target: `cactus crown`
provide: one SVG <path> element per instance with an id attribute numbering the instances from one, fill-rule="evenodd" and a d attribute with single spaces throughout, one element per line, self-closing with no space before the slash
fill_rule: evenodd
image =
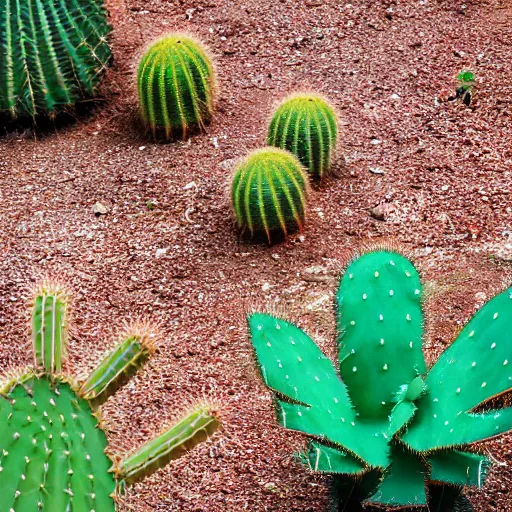
<path id="1" fill-rule="evenodd" d="M 336 147 L 338 127 L 337 118 L 334 110 L 324 98 L 314 94 L 295 94 L 283 101 L 273 115 L 268 131 L 267 144 L 288 150 L 297 156 L 302 164 L 308 171 L 312 177 L 320 179 L 328 172 Z"/>
<path id="2" fill-rule="evenodd" d="M 12 117 L 33 117 L 42 113 L 53 115 L 80 100 L 94 96 L 103 72 L 111 57 L 107 36 L 110 31 L 102 1 L 90 0 L 6 0 L 0 12 L 0 111 L 8 111 Z"/>
<path id="3" fill-rule="evenodd" d="M 197 41 L 190 36 L 183 34 L 172 34 L 157 41 L 147 50 L 139 65 L 137 82 L 140 107 L 143 120 L 156 137 L 159 132 L 163 132 L 168 140 L 180 135 L 185 139 L 190 130 L 197 128 L 203 129 L 206 122 L 210 121 L 213 111 L 213 105 L 216 86 L 214 68 L 205 48 Z"/>
<path id="4" fill-rule="evenodd" d="M 263 313 L 252 313 L 248 319 L 252 341 L 264 381 L 276 394 L 278 420 L 285 427 L 310 435 L 309 449 L 300 458 L 313 470 L 336 474 L 345 479 L 356 478 L 364 484 L 366 502 L 386 507 L 427 506 L 425 483 L 435 482 L 458 486 L 474 485 L 480 487 L 485 479 L 490 462 L 485 456 L 469 450 L 468 444 L 481 441 L 512 429 L 512 407 L 478 414 L 473 412 L 477 406 L 511 389 L 512 335 L 507 327 L 512 318 L 512 288 L 498 295 L 482 307 L 431 369 L 427 373 L 421 349 L 422 325 L 421 285 L 417 272 L 409 261 L 398 253 L 383 250 L 370 252 L 353 261 L 346 270 L 336 294 L 340 380 L 333 365 L 306 334 L 293 324 Z M 375 480 L 376 469 L 382 475 Z"/>
<path id="5" fill-rule="evenodd" d="M 32 315 L 32 336 L 36 367 L 11 378 L 0 390 L 0 488 L 2 492 L 2 511 L 36 512 L 42 509 L 57 512 L 115 511 L 115 496 L 123 487 L 141 479 L 183 454 L 214 432 L 220 426 L 214 410 L 208 406 L 197 407 L 173 426 L 122 461 L 113 462 L 106 453 L 108 447 L 99 407 L 142 366 L 154 349 L 151 332 L 136 325 L 130 329 L 119 344 L 101 363 L 88 379 L 80 385 L 71 377 L 62 372 L 67 340 L 67 296 L 60 287 L 54 288 L 47 285 L 40 288 L 33 302 Z"/>
<path id="6" fill-rule="evenodd" d="M 233 209 L 238 225 L 242 232 L 248 230 L 251 236 L 262 233 L 266 235 L 269 243 L 277 232 L 285 235 L 296 229 L 302 229 L 304 222 L 308 189 L 308 179 L 299 161 L 289 152 L 275 148 L 267 147 L 253 152 L 237 167 L 232 181 L 231 194 Z"/>

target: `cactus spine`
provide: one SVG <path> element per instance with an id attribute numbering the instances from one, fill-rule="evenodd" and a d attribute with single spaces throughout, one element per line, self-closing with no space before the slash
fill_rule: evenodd
<path id="1" fill-rule="evenodd" d="M 216 87 L 214 68 L 205 48 L 197 41 L 191 37 L 183 34 L 172 34 L 155 42 L 147 51 L 140 62 L 137 79 L 139 100 L 143 121 L 156 138 L 158 133 L 163 132 L 168 140 L 180 135 L 185 139 L 190 130 L 197 128 L 202 129 L 212 116 L 215 91 Z"/>
<path id="2" fill-rule="evenodd" d="M 267 144 L 288 150 L 297 156 L 302 164 L 314 178 L 320 179 L 328 172 L 336 147 L 338 127 L 336 115 L 333 109 L 325 99 L 314 94 L 295 94 L 282 102 L 273 115 L 268 131 Z"/>
<path id="3" fill-rule="evenodd" d="M 153 351 L 152 333 L 137 325 L 104 360 L 81 387 L 62 371 L 62 356 L 65 352 L 67 337 L 67 296 L 61 288 L 43 285 L 34 300 L 32 315 L 32 336 L 36 367 L 10 379 L 0 390 L 0 488 L 2 492 L 2 511 L 36 512 L 40 510 L 88 512 L 95 511 L 116 512 L 115 497 L 124 487 L 147 476 L 170 461 L 179 457 L 210 436 L 220 425 L 216 411 L 210 406 L 198 406 L 176 424 L 138 450 L 124 461 L 113 461 L 104 453 L 108 447 L 99 406 L 124 383 L 146 361 Z"/>
<path id="4" fill-rule="evenodd" d="M 512 430 L 512 407 L 478 413 L 472 412 L 495 397 L 511 391 L 512 334 L 508 326 L 512 318 L 512 287 L 496 296 L 482 307 L 427 373 L 421 349 L 423 329 L 420 279 L 412 264 L 404 257 L 394 252 L 383 250 L 366 253 L 348 265 L 336 295 L 340 380 L 331 362 L 304 332 L 293 324 L 267 314 L 253 313 L 248 317 L 251 339 L 264 381 L 276 394 L 277 418 L 284 427 L 311 435 L 308 450 L 299 458 L 313 470 L 337 475 L 338 494 L 343 500 L 343 489 L 353 490 L 357 482 L 357 495 L 367 503 L 385 508 L 427 507 L 429 502 L 427 487 L 443 483 L 461 489 L 465 486 L 482 487 L 491 462 L 484 455 L 472 452 L 469 445 Z M 446 492 L 452 503 L 443 502 L 442 510 L 450 510 L 459 494 Z M 344 501 L 339 510 L 349 510 Z"/>
<path id="5" fill-rule="evenodd" d="M 242 232 L 249 231 L 251 237 L 261 233 L 266 235 L 268 242 L 272 244 L 272 239 L 277 232 L 286 235 L 296 229 L 302 230 L 304 224 L 306 209 L 306 201 L 309 188 L 308 179 L 299 161 L 289 152 L 276 148 L 267 147 L 253 152 L 238 166 L 235 172 L 231 189 L 231 195 L 233 210 L 239 227 Z"/>
<path id="6" fill-rule="evenodd" d="M 102 0 L 6 0 L 0 12 L 0 111 L 7 111 L 12 118 L 21 117 L 32 117 L 44 113 L 51 116 L 81 100 L 89 98 L 95 95 L 104 70 L 112 57 L 107 39 L 110 30 Z"/>

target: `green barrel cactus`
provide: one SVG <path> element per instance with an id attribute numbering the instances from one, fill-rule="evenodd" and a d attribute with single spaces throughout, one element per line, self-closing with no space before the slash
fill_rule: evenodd
<path id="1" fill-rule="evenodd" d="M 268 129 L 267 144 L 285 149 L 296 155 L 313 178 L 320 179 L 328 172 L 336 149 L 338 126 L 336 114 L 331 105 L 323 98 L 314 94 L 295 94 L 283 101 L 273 115 Z"/>
<path id="2" fill-rule="evenodd" d="M 0 111 L 6 111 L 12 118 L 25 117 L 34 117 L 41 113 L 52 116 L 77 102 L 94 96 L 104 71 L 111 58 L 111 53 L 107 38 L 110 30 L 102 0 L 4 0 L 0 9 Z"/>
<path id="3" fill-rule="evenodd" d="M 248 317 L 251 338 L 264 382 L 275 394 L 278 422 L 287 428 L 305 433 L 310 437 L 308 449 L 299 458 L 313 471 L 336 475 L 340 498 L 344 500 L 342 489 L 353 491 L 355 486 L 365 503 L 385 508 L 428 507 L 428 488 L 442 483 L 449 492 L 468 486 L 483 486 L 490 464 L 490 460 L 471 445 L 512 430 L 512 407 L 499 408 L 492 399 L 512 390 L 512 333 L 509 327 L 512 320 L 512 287 L 495 297 L 479 310 L 433 367 L 427 371 L 422 353 L 423 321 L 421 283 L 417 272 L 409 260 L 395 252 L 382 250 L 366 253 L 348 265 L 336 294 L 339 376 L 333 364 L 304 332 L 292 323 L 257 311 Z M 446 503 L 441 510 L 451 510 Z"/>
<path id="4" fill-rule="evenodd" d="M 135 324 L 129 328 L 118 345 L 100 364 L 85 382 L 79 383 L 73 377 L 61 372 L 67 345 L 67 318 L 68 298 L 61 288 L 44 285 L 36 295 L 32 309 L 32 338 L 35 360 L 35 368 L 16 372 L 0 388 L 0 468 L 1 510 L 7 512 L 37 512 L 43 510 L 54 512 L 107 512 L 116 510 L 116 496 L 124 487 L 149 475 L 172 460 L 179 457 L 212 434 L 220 426 L 215 411 L 209 406 L 198 406 L 176 424 L 122 460 L 117 457 L 110 457 L 100 408 L 102 403 L 106 400 L 138 370 L 154 351 L 152 333 L 143 325 Z"/>
<path id="5" fill-rule="evenodd" d="M 169 140 L 181 135 L 185 139 L 189 132 L 195 129 L 203 129 L 205 125 L 212 117 L 214 100 L 216 89 L 215 73 L 212 61 L 203 45 L 190 36 L 183 34 L 172 34 L 155 42 L 147 51 L 139 64 L 137 82 L 140 107 L 142 118 L 147 127 L 153 132 L 154 137 L 161 133 Z"/>
<path id="6" fill-rule="evenodd" d="M 242 232 L 248 231 L 251 237 L 261 234 L 265 235 L 270 244 L 276 234 L 285 235 L 297 229 L 302 230 L 305 219 L 307 194 L 309 190 L 309 184 L 307 176 L 297 158 L 287 151 L 271 147 L 267 147 L 253 152 L 236 168 L 231 187 L 231 197 L 233 210 L 238 226 Z"/>

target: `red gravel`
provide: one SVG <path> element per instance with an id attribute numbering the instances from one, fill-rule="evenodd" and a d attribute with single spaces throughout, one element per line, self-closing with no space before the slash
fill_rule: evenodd
<path id="1" fill-rule="evenodd" d="M 204 1 L 110 0 L 115 62 L 105 83 L 106 101 L 91 118 L 47 133 L 18 132 L 0 139 L 0 368 L 28 364 L 24 296 L 39 276 L 51 273 L 61 277 L 74 290 L 75 334 L 70 347 L 70 370 L 86 374 L 113 341 L 115 329 L 126 318 L 145 314 L 162 323 L 163 343 L 149 366 L 105 407 L 113 447 L 134 448 L 183 410 L 184 403 L 211 396 L 224 403 L 225 432 L 128 492 L 121 511 L 321 511 L 328 504 L 328 479 L 311 475 L 292 461 L 291 454 L 300 448 L 304 438 L 276 427 L 271 401 L 254 369 L 243 316 L 244 307 L 253 303 L 280 306 L 296 317 L 330 355 L 334 355 L 332 297 L 343 258 L 360 244 L 385 238 L 402 243 L 415 256 L 430 290 L 426 356 L 432 362 L 484 299 L 512 277 L 512 127 L 511 123 L 512 87 L 512 9 L 508 0 L 340 1 Z M 303 234 L 271 248 L 238 240 L 223 193 L 234 160 L 264 141 L 265 125 L 275 101 L 292 90 L 310 87 L 329 96 L 340 112 L 342 133 L 340 151 L 347 160 L 340 177 L 312 194 L 308 226 Z M 215 120 L 206 133 L 185 143 L 154 144 L 140 133 L 134 120 L 133 74 L 140 52 L 155 36 L 176 29 L 193 31 L 210 46 L 216 57 L 221 89 Z M 478 512 L 512 510 L 509 495 L 512 479 L 511 435 L 485 445 L 497 461 L 485 489 L 470 494 Z M 472 109 L 444 101 L 454 90 L 456 73 L 468 67 L 475 71 L 479 90 Z M 96 218 L 91 208 L 99 200 L 109 213 Z M 379 204 L 386 220 L 376 220 L 368 212 Z M 385 174 L 370 173 L 370 168 L 381 168 Z"/>

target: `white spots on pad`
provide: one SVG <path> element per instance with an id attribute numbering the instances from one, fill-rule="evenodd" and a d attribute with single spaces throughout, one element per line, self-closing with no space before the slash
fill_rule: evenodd
<path id="1" fill-rule="evenodd" d="M 406 315 L 406 320 L 409 321 L 411 321 L 411 315 L 409 314 Z"/>
<path id="2" fill-rule="evenodd" d="M 299 363 L 303 361 L 301 357 L 299 356 L 298 355 L 297 359 Z"/>
<path id="3" fill-rule="evenodd" d="M 420 294 L 420 290 L 419 289 L 415 289 L 414 293 L 415 295 L 419 295 Z"/>
<path id="4" fill-rule="evenodd" d="M 456 392 L 458 395 L 461 391 L 461 388 L 457 388 Z"/>
<path id="5" fill-rule="evenodd" d="M 357 372 L 357 368 L 355 365 L 352 369 L 353 372 Z"/>
<path id="6" fill-rule="evenodd" d="M 474 335 L 474 330 L 469 333 L 469 337 L 473 337 Z"/>
<path id="7" fill-rule="evenodd" d="M 319 382 L 321 380 L 317 377 L 319 376 L 316 376 L 314 377 L 315 381 Z"/>
<path id="8" fill-rule="evenodd" d="M 386 371 L 388 370 L 388 365 L 386 364 L 383 365 L 383 370 Z"/>
<path id="9" fill-rule="evenodd" d="M 379 273 L 377 270 L 374 274 L 375 278 L 378 278 L 380 274 Z"/>
<path id="10" fill-rule="evenodd" d="M 449 421 L 445 421 L 444 424 L 446 427 L 449 423 Z"/>
<path id="11" fill-rule="evenodd" d="M 276 324 L 275 328 L 278 330 L 282 329 L 280 328 L 282 327 L 278 324 Z"/>
<path id="12" fill-rule="evenodd" d="M 483 384 L 481 386 L 482 388 L 486 387 L 487 383 L 485 381 L 481 383 Z"/>
<path id="13" fill-rule="evenodd" d="M 474 367 L 475 367 L 477 363 L 475 362 L 473 362 L 471 366 Z"/>
<path id="14" fill-rule="evenodd" d="M 268 343 L 266 344 L 269 348 L 270 347 L 272 346 L 270 342 L 266 342 Z"/>
<path id="15" fill-rule="evenodd" d="M 261 331 L 262 330 L 262 326 L 260 325 L 258 325 L 257 328 L 258 331 Z"/>
<path id="16" fill-rule="evenodd" d="M 413 344 L 412 340 L 409 344 L 409 346 L 412 350 L 413 346 Z"/>
<path id="17" fill-rule="evenodd" d="M 384 320 L 384 317 L 381 313 L 379 316 L 379 320 L 382 321 Z"/>
<path id="18" fill-rule="evenodd" d="M 509 361 L 506 359 L 503 363 L 504 366 L 508 365 Z"/>
<path id="19" fill-rule="evenodd" d="M 391 289 L 389 292 L 389 296 L 392 297 L 394 294 L 394 290 Z"/>
<path id="20" fill-rule="evenodd" d="M 494 312 L 493 318 L 494 320 L 497 319 L 499 314 L 498 313 L 497 311 L 495 314 Z"/>
<path id="21" fill-rule="evenodd" d="M 55 400 L 52 398 L 51 397 L 49 401 L 52 406 L 56 406 Z"/>
<path id="22" fill-rule="evenodd" d="M 337 398 L 332 399 L 335 401 L 333 402 L 337 404 L 339 402 Z"/>
<path id="23" fill-rule="evenodd" d="M 395 262 L 392 260 L 391 259 L 389 263 L 391 266 L 395 266 Z"/>
<path id="24" fill-rule="evenodd" d="M 492 343 L 491 345 L 491 349 L 494 349 L 496 347 L 496 343 Z"/>
<path id="25" fill-rule="evenodd" d="M 367 298 L 367 294 L 365 293 L 363 293 L 362 298 L 364 300 L 368 299 Z"/>
<path id="26" fill-rule="evenodd" d="M 405 274 L 407 277 L 411 277 L 411 273 L 408 271 L 406 271 Z"/>
<path id="27" fill-rule="evenodd" d="M 20 438 L 20 434 L 21 433 L 15 432 L 13 436 L 14 439 L 16 440 Z"/>
<path id="28" fill-rule="evenodd" d="M 384 338 L 380 339 L 380 344 L 382 347 L 385 343 L 385 340 L 383 339 Z"/>
<path id="29" fill-rule="evenodd" d="M 355 325 L 355 321 L 353 319 L 350 323 L 351 326 L 354 326 Z"/>
<path id="30" fill-rule="evenodd" d="M 349 274 L 349 279 L 353 279 L 353 274 Z"/>
<path id="31" fill-rule="evenodd" d="M 299 410 L 297 414 L 299 415 L 297 416 L 302 416 L 302 412 L 300 411 Z"/>

